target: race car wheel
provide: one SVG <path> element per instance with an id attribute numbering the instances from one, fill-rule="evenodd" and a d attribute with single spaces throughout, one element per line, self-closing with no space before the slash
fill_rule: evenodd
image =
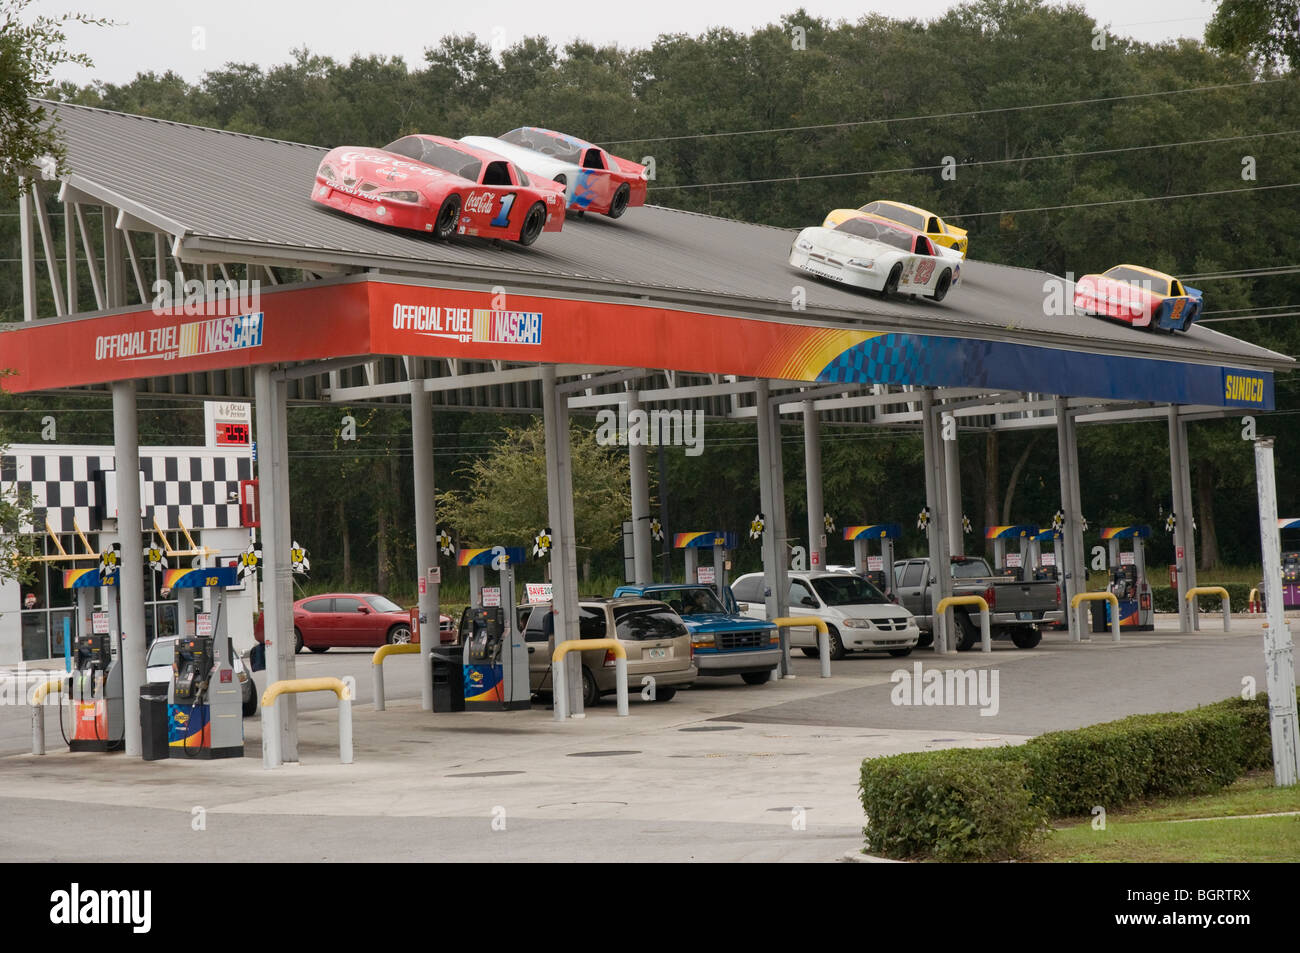
<path id="1" fill-rule="evenodd" d="M 546 221 L 546 211 L 544 205 L 538 201 L 529 210 L 521 227 L 518 242 L 521 246 L 528 246 L 535 242 L 542 232 Z"/>
<path id="2" fill-rule="evenodd" d="M 447 197 L 440 206 L 433 230 L 434 237 L 439 240 L 449 240 L 455 233 L 461 207 L 461 197 L 454 194 Z"/>
<path id="3" fill-rule="evenodd" d="M 937 281 L 934 294 L 932 299 L 936 302 L 940 302 L 944 299 L 950 288 L 952 283 L 952 273 L 950 269 L 945 269 Z"/>
<path id="4" fill-rule="evenodd" d="M 881 291 L 881 296 L 887 298 L 897 293 L 902 273 L 902 263 L 894 265 Z"/>
<path id="5" fill-rule="evenodd" d="M 607 214 L 611 219 L 616 219 L 622 216 L 627 209 L 630 198 L 630 188 L 628 184 L 624 183 L 618 189 L 612 199 L 609 210 Z"/>

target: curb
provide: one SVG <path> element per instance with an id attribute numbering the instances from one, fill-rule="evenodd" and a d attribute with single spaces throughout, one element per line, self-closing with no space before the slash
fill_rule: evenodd
<path id="1" fill-rule="evenodd" d="M 864 853 L 860 851 L 850 850 L 852 851 L 846 851 L 840 859 L 840 862 L 851 863 L 906 863 L 906 861 L 896 860 L 877 856 Z"/>

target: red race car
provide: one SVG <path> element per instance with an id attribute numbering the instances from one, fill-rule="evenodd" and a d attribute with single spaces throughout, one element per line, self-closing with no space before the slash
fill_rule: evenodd
<path id="1" fill-rule="evenodd" d="M 1121 264 L 1099 275 L 1093 274 L 1081 276 L 1076 285 L 1074 304 L 1077 311 L 1128 322 L 1135 327 L 1185 332 L 1200 315 L 1203 307 L 1203 296 L 1201 290 L 1183 286 L 1178 279 L 1168 274 L 1140 266 Z"/>
<path id="2" fill-rule="evenodd" d="M 329 152 L 319 166 L 312 194 L 313 201 L 368 221 L 429 233 L 442 240 L 461 235 L 510 240 L 529 246 L 545 231 L 561 231 L 565 214 L 564 186 L 550 180 L 533 178 L 501 155 L 441 137 L 414 135 L 397 140 L 380 150 L 361 147 L 339 147 Z"/>

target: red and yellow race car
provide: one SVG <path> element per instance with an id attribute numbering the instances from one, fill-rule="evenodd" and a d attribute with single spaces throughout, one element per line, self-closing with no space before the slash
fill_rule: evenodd
<path id="1" fill-rule="evenodd" d="M 1200 290 L 1184 286 L 1178 279 L 1164 273 L 1136 265 L 1120 264 L 1101 274 L 1083 275 L 1075 285 L 1074 308 L 1084 313 L 1123 321 L 1137 327 L 1186 332 L 1203 310 L 1203 296 Z"/>
<path id="2" fill-rule="evenodd" d="M 545 231 L 561 231 L 565 215 L 564 186 L 546 179 L 534 179 L 503 156 L 442 137 L 412 134 L 379 149 L 343 146 L 328 152 L 318 168 L 311 198 L 322 205 L 377 223 L 428 233 L 441 240 L 460 235 L 511 240 L 529 246 Z"/>

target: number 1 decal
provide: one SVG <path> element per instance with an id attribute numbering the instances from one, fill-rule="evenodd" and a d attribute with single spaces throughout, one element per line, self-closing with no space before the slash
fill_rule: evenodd
<path id="1" fill-rule="evenodd" d="M 491 227 L 501 227 L 503 228 L 508 226 L 508 216 L 516 198 L 514 193 L 503 195 L 499 213 L 489 223 Z"/>

